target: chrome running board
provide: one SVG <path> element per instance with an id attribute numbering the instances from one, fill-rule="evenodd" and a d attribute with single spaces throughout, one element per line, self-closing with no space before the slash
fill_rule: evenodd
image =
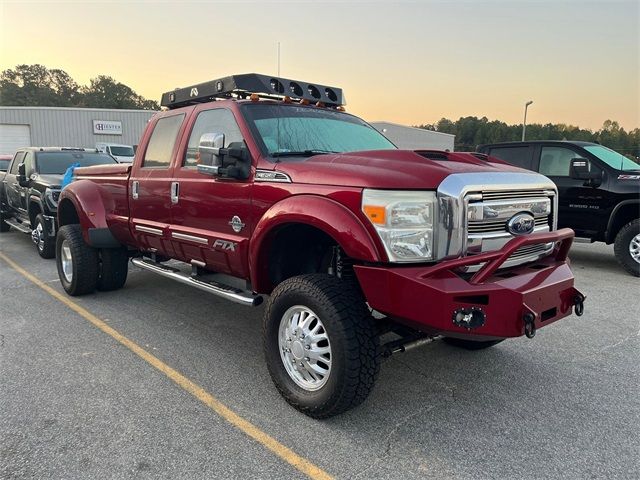
<path id="1" fill-rule="evenodd" d="M 201 280 L 194 276 L 189 275 L 175 268 L 155 262 L 149 259 L 143 258 L 133 258 L 132 263 L 138 267 L 158 274 L 176 281 L 199 289 L 242 305 L 251 306 L 257 306 L 262 303 L 263 297 L 248 291 L 235 288 L 218 282 Z"/>

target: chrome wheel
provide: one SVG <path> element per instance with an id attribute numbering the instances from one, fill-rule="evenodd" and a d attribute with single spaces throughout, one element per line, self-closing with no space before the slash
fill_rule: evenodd
<path id="1" fill-rule="evenodd" d="M 308 391 L 315 391 L 320 389 L 328 380 L 331 368 L 331 345 L 325 328 L 321 321 L 315 313 L 306 306 L 297 305 L 288 309 L 281 318 L 278 338 L 279 348 L 282 361 L 288 374 L 297 385 Z"/>
<path id="2" fill-rule="evenodd" d="M 44 238 L 45 232 L 42 223 L 38 221 L 36 227 L 32 232 L 32 241 L 37 245 L 38 250 L 43 251 L 45 243 Z"/>
<path id="3" fill-rule="evenodd" d="M 629 246 L 629 251 L 632 258 L 634 260 L 639 263 L 640 263 L 640 234 L 636 234 L 631 240 Z"/>
<path id="4" fill-rule="evenodd" d="M 65 280 L 69 283 L 71 283 L 73 278 L 73 260 L 70 247 L 66 239 L 62 243 L 60 251 L 62 270 Z"/>

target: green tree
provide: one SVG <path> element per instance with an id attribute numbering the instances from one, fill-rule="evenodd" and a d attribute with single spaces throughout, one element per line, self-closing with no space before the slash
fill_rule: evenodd
<path id="1" fill-rule="evenodd" d="M 82 89 L 85 107 L 96 108 L 131 109 L 159 109 L 159 105 L 153 101 L 147 100 L 137 94 L 128 86 L 116 81 L 111 77 L 102 75 L 90 80 L 90 85 Z"/>

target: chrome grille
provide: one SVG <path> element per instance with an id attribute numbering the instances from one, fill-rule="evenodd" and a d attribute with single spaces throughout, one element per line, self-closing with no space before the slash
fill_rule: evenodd
<path id="1" fill-rule="evenodd" d="M 477 233 L 502 233 L 507 232 L 507 221 L 503 220 L 497 221 L 469 221 L 468 226 L 468 234 Z M 548 216 L 535 217 L 535 228 L 546 226 L 549 226 L 549 220 Z"/>
<path id="2" fill-rule="evenodd" d="M 518 213 L 527 212 L 534 216 L 534 232 L 550 232 L 554 227 L 555 191 L 543 189 L 531 190 L 493 191 L 484 191 L 467 195 L 466 200 L 467 236 L 466 255 L 474 255 L 502 248 L 507 242 L 515 237 L 508 230 L 507 226 L 510 219 Z M 524 246 L 513 253 L 503 267 L 508 267 L 536 260 L 553 250 L 553 243 Z"/>

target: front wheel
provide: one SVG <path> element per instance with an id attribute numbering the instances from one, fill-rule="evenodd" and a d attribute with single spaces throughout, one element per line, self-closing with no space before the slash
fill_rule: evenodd
<path id="1" fill-rule="evenodd" d="M 98 257 L 96 249 L 86 244 L 82 236 L 80 225 L 75 224 L 62 226 L 58 232 L 56 244 L 56 261 L 59 278 L 64 289 L 69 295 L 76 296 L 94 292 L 97 286 L 98 278 Z"/>
<path id="2" fill-rule="evenodd" d="M 372 389 L 379 370 L 379 341 L 372 318 L 361 295 L 353 288 L 338 278 L 323 274 L 310 274 L 290 278 L 279 284 L 269 299 L 263 321 L 264 350 L 269 372 L 276 386 L 287 402 L 300 411 L 314 418 L 326 418 L 336 415 L 354 407 L 364 401 Z"/>
<path id="3" fill-rule="evenodd" d="M 498 340 L 484 341 L 478 341 L 468 340 L 450 337 L 446 337 L 442 339 L 446 343 L 453 346 L 467 350 L 480 350 L 488 348 L 501 343 L 503 339 Z"/>
<path id="4" fill-rule="evenodd" d="M 45 259 L 52 259 L 55 255 L 55 247 L 56 249 L 55 237 L 50 235 L 47 231 L 45 221 L 43 214 L 38 214 L 35 219 L 35 224 L 32 233 L 32 239 L 37 248 L 38 254 Z"/>
<path id="5" fill-rule="evenodd" d="M 636 219 L 623 226 L 616 236 L 615 240 L 614 249 L 615 256 L 618 261 L 626 271 L 635 276 L 640 276 L 640 220 Z"/>

